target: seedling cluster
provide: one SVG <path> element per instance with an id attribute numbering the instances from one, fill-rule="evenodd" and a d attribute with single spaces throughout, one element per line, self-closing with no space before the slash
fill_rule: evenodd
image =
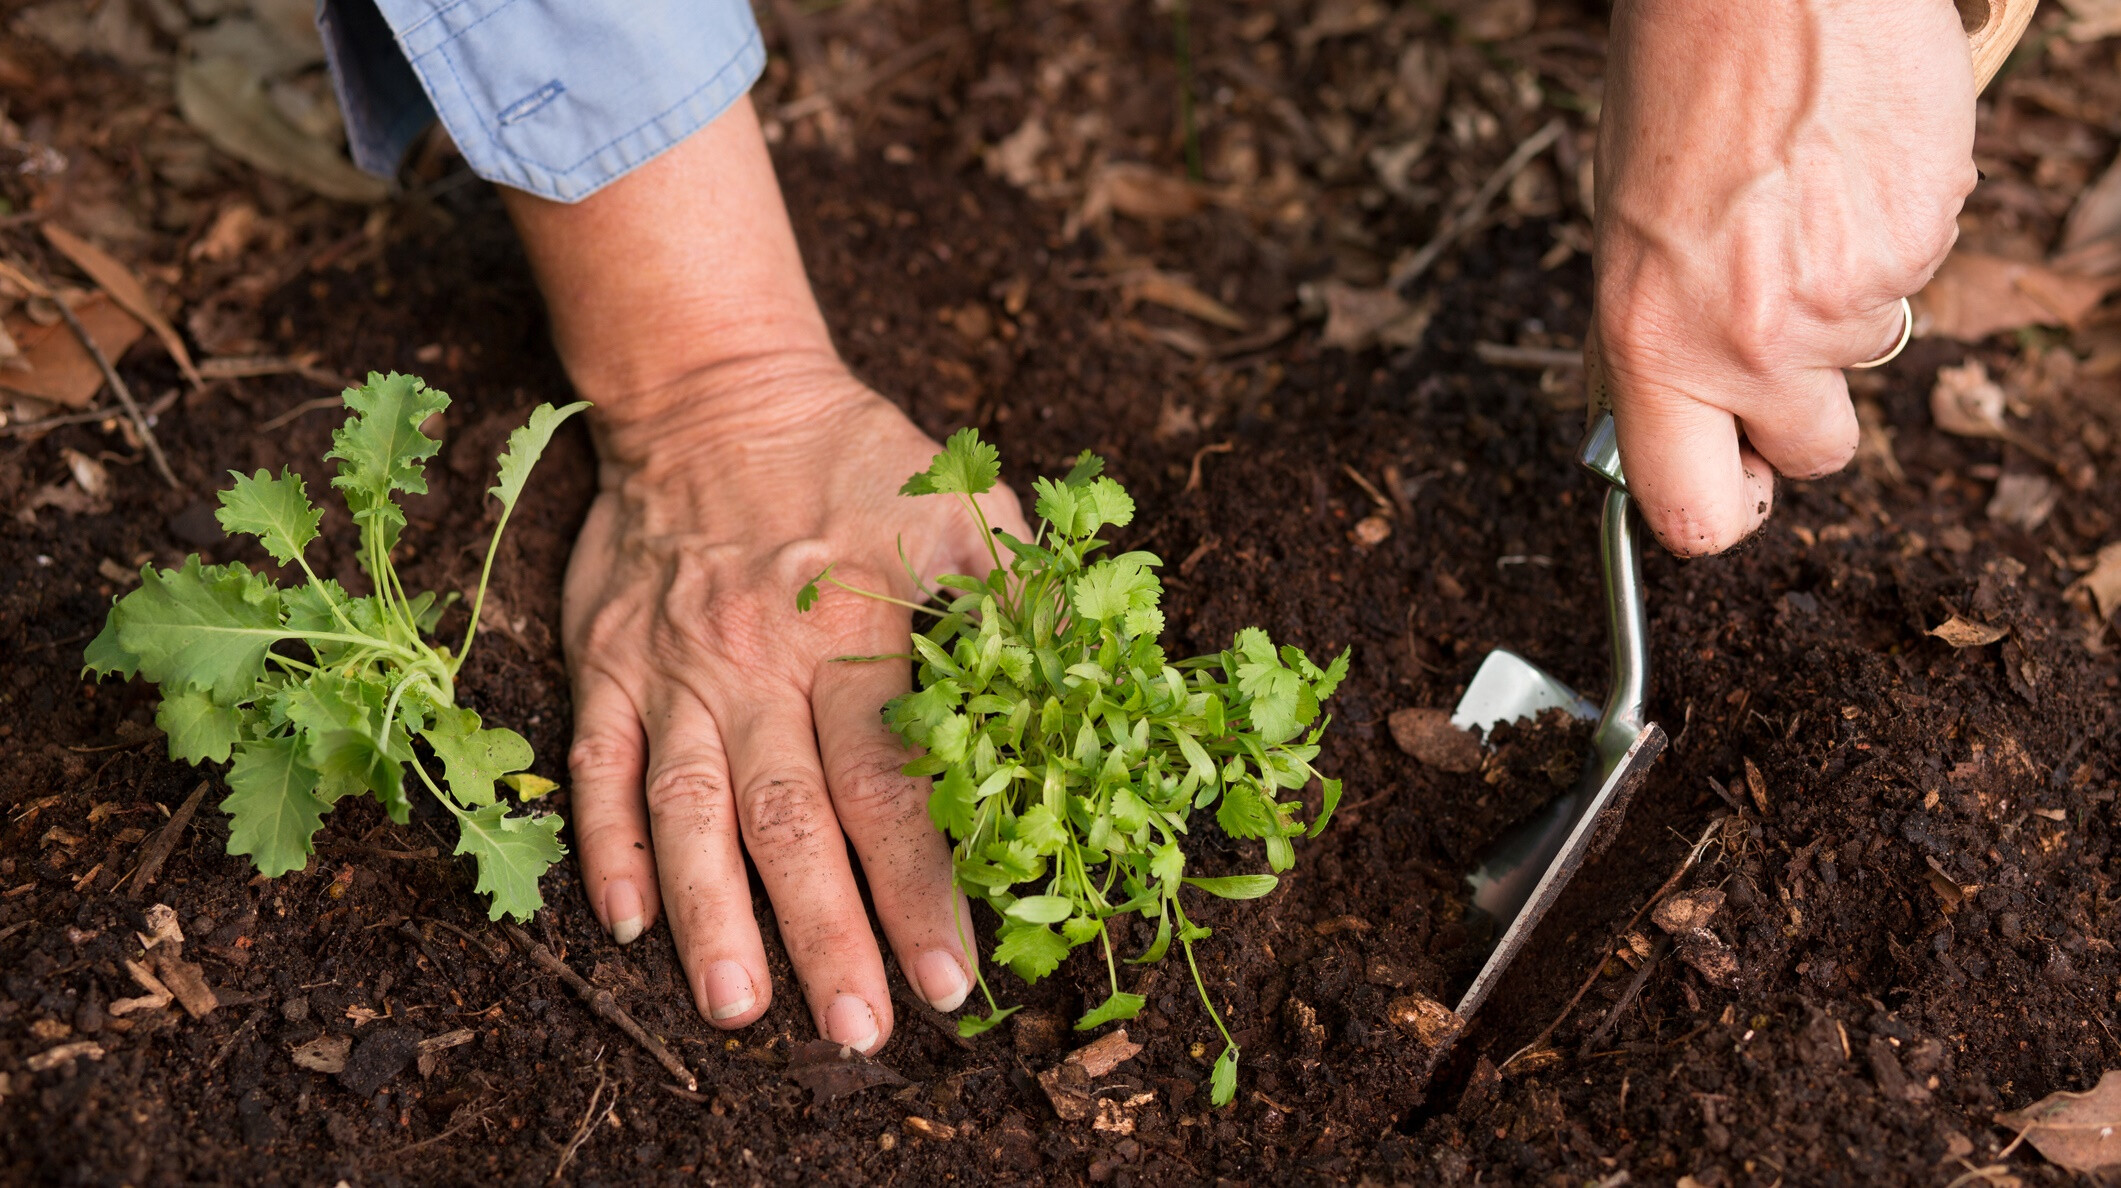
<path id="1" fill-rule="evenodd" d="M 1110 921 L 1133 913 L 1158 922 L 1154 940 L 1129 963 L 1157 963 L 1177 940 L 1206 1010 L 1226 1044 L 1211 1071 L 1211 1100 L 1221 1106 L 1234 1097 L 1239 1050 L 1206 991 L 1192 948 L 1211 931 L 1188 918 L 1183 888 L 1227 899 L 1263 897 L 1294 863 L 1293 838 L 1322 831 L 1341 795 L 1341 783 L 1316 771 L 1321 708 L 1347 672 L 1347 652 L 1322 669 L 1293 647 L 1277 648 L 1260 628 L 1244 628 L 1221 654 L 1172 663 L 1161 648 L 1159 558 L 1144 551 L 1097 557 L 1107 544 L 1097 534 L 1132 521 L 1134 501 L 1087 451 L 1065 478 L 1035 480 L 1037 531 L 1029 542 L 991 528 L 974 497 L 995 487 L 999 453 L 968 428 L 951 437 L 929 469 L 908 479 L 900 494 L 956 496 L 983 529 L 994 566 L 986 576 L 943 575 L 927 606 L 902 603 L 937 619 L 911 636 L 917 688 L 884 706 L 885 720 L 906 743 L 924 750 L 903 772 L 933 778 L 929 815 L 953 842 L 956 884 L 1002 918 L 991 955 L 1030 983 L 1052 972 L 1073 949 L 1097 941 L 1107 968 L 1111 994 L 1076 1022 L 1078 1030 L 1136 1016 L 1145 999 L 1120 989 Z M 1226 835 L 1262 841 L 1269 873 L 1190 877 L 1182 841 L 1194 812 L 1211 808 Z M 989 1014 L 959 1020 L 961 1034 L 977 1035 L 1019 1008 L 1001 1008 L 980 975 Z M 801 610 L 816 604 L 820 585 L 895 602 L 902 601 L 839 583 L 828 569 L 797 596 Z M 1323 806 L 1306 827 L 1300 802 L 1277 799 L 1317 779 Z"/>
<path id="2" fill-rule="evenodd" d="M 237 562 L 209 566 L 194 553 L 177 569 L 142 568 L 140 587 L 118 600 L 84 656 L 90 672 L 145 678 L 161 687 L 157 724 L 166 732 L 172 756 L 193 764 L 233 760 L 221 809 L 232 817 L 228 853 L 248 856 L 267 878 L 306 867 L 324 814 L 347 795 L 371 794 L 400 825 L 408 821 L 407 768 L 459 824 L 458 853 L 476 857 L 479 892 L 491 895 L 490 915 L 527 919 L 542 903 L 537 879 L 562 856 L 558 815 L 517 813 L 497 792 L 497 781 L 532 800 L 554 786 L 525 772 L 534 759 L 530 743 L 511 729 L 485 726 L 475 711 L 455 704 L 455 681 L 474 639 L 500 536 L 538 458 L 561 422 L 588 405 L 541 406 L 509 438 L 492 492 L 502 507 L 458 650 L 427 642 L 450 599 L 408 595 L 389 558 L 407 521 L 394 494 L 426 492 L 424 464 L 440 447 L 420 427 L 450 401 L 415 376 L 370 374 L 367 383 L 344 393 L 352 415 L 333 437 L 334 481 L 359 529 L 360 558 L 371 592 L 359 597 L 313 570 L 304 555 L 322 520 L 299 475 L 261 470 L 219 493 L 218 521 L 227 532 L 254 535 L 278 564 L 298 566 L 305 580 L 287 588 Z M 426 761 L 415 751 L 414 738 L 425 741 Z"/>

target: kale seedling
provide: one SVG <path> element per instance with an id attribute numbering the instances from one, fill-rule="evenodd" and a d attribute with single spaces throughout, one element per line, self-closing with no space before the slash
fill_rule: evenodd
<path id="1" fill-rule="evenodd" d="M 1030 983 L 1052 972 L 1075 947 L 1100 942 L 1112 989 L 1106 1001 L 1077 1020 L 1077 1030 L 1136 1016 L 1145 1000 L 1120 989 L 1109 921 L 1133 913 L 1158 922 L 1154 941 L 1130 963 L 1157 963 L 1178 940 L 1204 1005 L 1225 1043 L 1211 1076 L 1211 1100 L 1221 1106 L 1234 1097 L 1238 1050 L 1202 983 L 1192 946 L 1211 932 L 1188 918 L 1182 887 L 1229 899 L 1258 898 L 1277 886 L 1276 873 L 1190 878 L 1180 840 L 1194 811 L 1212 807 L 1226 835 L 1262 841 L 1271 872 L 1292 867 L 1301 803 L 1277 801 L 1277 792 L 1320 780 L 1324 800 L 1308 834 L 1322 830 L 1341 796 L 1341 783 L 1316 772 L 1321 707 L 1347 672 L 1347 652 L 1322 670 L 1294 647 L 1276 648 L 1263 630 L 1247 627 L 1219 654 L 1171 664 L 1158 642 L 1164 625 L 1155 555 L 1138 551 L 1098 559 L 1100 529 L 1129 524 L 1134 501 L 1087 450 L 1066 478 L 1036 480 L 1038 530 L 1030 542 L 991 528 L 973 497 L 998 481 L 999 453 L 968 428 L 953 436 L 928 470 L 907 480 L 901 495 L 957 495 L 986 534 L 994 566 L 988 576 L 942 575 L 936 609 L 843 585 L 827 570 L 798 594 L 799 610 L 816 604 L 820 583 L 938 616 L 934 625 L 911 636 L 918 688 L 883 707 L 886 720 L 903 741 L 926 750 L 902 771 L 933 778 L 930 817 L 953 841 L 956 884 L 1002 917 L 993 957 Z M 978 1035 L 1008 1015 L 976 971 L 990 1014 L 959 1020 L 961 1034 Z"/>
<path id="2" fill-rule="evenodd" d="M 497 780 L 533 799 L 553 786 L 524 772 L 534 759 L 530 744 L 512 729 L 484 727 L 477 712 L 455 704 L 454 679 L 471 647 L 501 533 L 555 427 L 588 405 L 541 406 L 509 438 L 492 492 L 502 505 L 459 650 L 427 643 L 445 607 L 431 592 L 409 597 L 389 559 L 406 521 L 393 493 L 425 493 L 424 463 L 440 446 L 419 427 L 451 401 L 415 376 L 370 374 L 366 384 L 343 393 L 352 415 L 333 437 L 334 480 L 359 529 L 360 559 L 372 592 L 362 597 L 315 573 L 303 555 L 321 520 L 299 475 L 261 470 L 219 493 L 218 521 L 227 532 L 255 535 L 278 564 L 299 566 L 305 582 L 284 588 L 240 563 L 205 565 L 194 553 L 177 569 L 142 568 L 140 587 L 117 601 L 84 657 L 90 672 L 143 677 L 161 687 L 157 723 L 168 736 L 171 756 L 193 764 L 231 759 L 229 796 L 219 806 L 232 817 L 228 853 L 248 856 L 270 878 L 306 866 L 323 816 L 341 797 L 369 793 L 402 825 L 409 818 L 406 767 L 459 823 L 458 853 L 476 856 L 479 891 L 492 895 L 490 915 L 527 919 L 542 903 L 537 880 L 562 854 L 559 816 L 514 814 L 495 792 Z M 447 785 L 446 793 L 413 749 L 412 739 L 423 738 Z M 299 643 L 306 657 L 279 647 Z"/>

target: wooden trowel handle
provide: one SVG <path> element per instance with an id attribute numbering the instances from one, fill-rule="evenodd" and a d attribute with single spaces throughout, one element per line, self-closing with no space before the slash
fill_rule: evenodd
<path id="1" fill-rule="evenodd" d="M 2017 45 L 2028 25 L 2037 6 L 2037 0 L 1957 0 L 1957 6 L 1968 33 L 1978 93 L 1985 88 Z"/>

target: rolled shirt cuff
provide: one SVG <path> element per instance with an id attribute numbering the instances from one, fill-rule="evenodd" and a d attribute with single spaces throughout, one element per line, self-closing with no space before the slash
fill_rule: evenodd
<path id="1" fill-rule="evenodd" d="M 564 0 L 319 0 L 318 16 L 356 163 L 369 173 L 394 174 L 405 150 L 431 117 L 439 117 L 473 171 L 483 178 L 563 202 L 576 202 L 661 153 L 710 122 L 746 92 L 764 69 L 764 48 L 752 11 L 744 0 L 637 0 L 609 4 Z"/>

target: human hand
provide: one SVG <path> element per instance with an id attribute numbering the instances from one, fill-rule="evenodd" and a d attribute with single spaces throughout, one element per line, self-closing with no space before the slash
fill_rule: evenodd
<path id="1" fill-rule="evenodd" d="M 700 1012 L 725 1029 L 748 1025 L 765 1011 L 773 993 L 743 858 L 751 856 L 821 1035 L 870 1053 L 889 1037 L 893 1014 L 883 966 L 846 853 L 851 841 L 897 961 L 921 997 L 943 1011 L 959 1006 L 972 984 L 965 905 L 953 889 L 948 845 L 927 819 L 927 781 L 898 774 L 908 757 L 878 711 L 910 681 L 906 662 L 847 663 L 834 657 L 905 653 L 910 612 L 872 599 L 828 596 L 807 616 L 796 613 L 796 592 L 830 562 L 850 585 L 917 599 L 897 548 L 925 582 L 944 572 L 984 572 L 992 563 L 980 529 L 955 502 L 898 497 L 901 481 L 926 467 L 938 445 L 828 357 L 788 366 L 755 361 L 701 382 L 721 389 L 649 416 L 632 406 L 598 423 L 602 481 L 566 573 L 563 633 L 575 690 L 573 823 L 591 904 L 617 941 L 629 943 L 665 911 Z M 1000 488 L 979 501 L 993 525 L 1029 538 L 1015 498 Z"/>
<path id="2" fill-rule="evenodd" d="M 1588 362 L 1592 384 L 1611 399 L 1631 494 L 1659 539 L 1676 554 L 1697 555 L 1725 550 L 1764 523 L 1772 504 L 1774 473 L 1809 479 L 1839 470 L 1854 455 L 1860 432 L 1841 370 L 1889 352 L 1903 332 L 1902 298 L 1922 288 L 1957 239 L 1956 214 L 1978 178 L 1972 161 L 1975 79 L 1966 37 L 1950 0 L 1818 0 L 1796 4 L 1718 0 L 1621 0 L 1614 7 L 1597 155 L 1596 304 Z"/>

